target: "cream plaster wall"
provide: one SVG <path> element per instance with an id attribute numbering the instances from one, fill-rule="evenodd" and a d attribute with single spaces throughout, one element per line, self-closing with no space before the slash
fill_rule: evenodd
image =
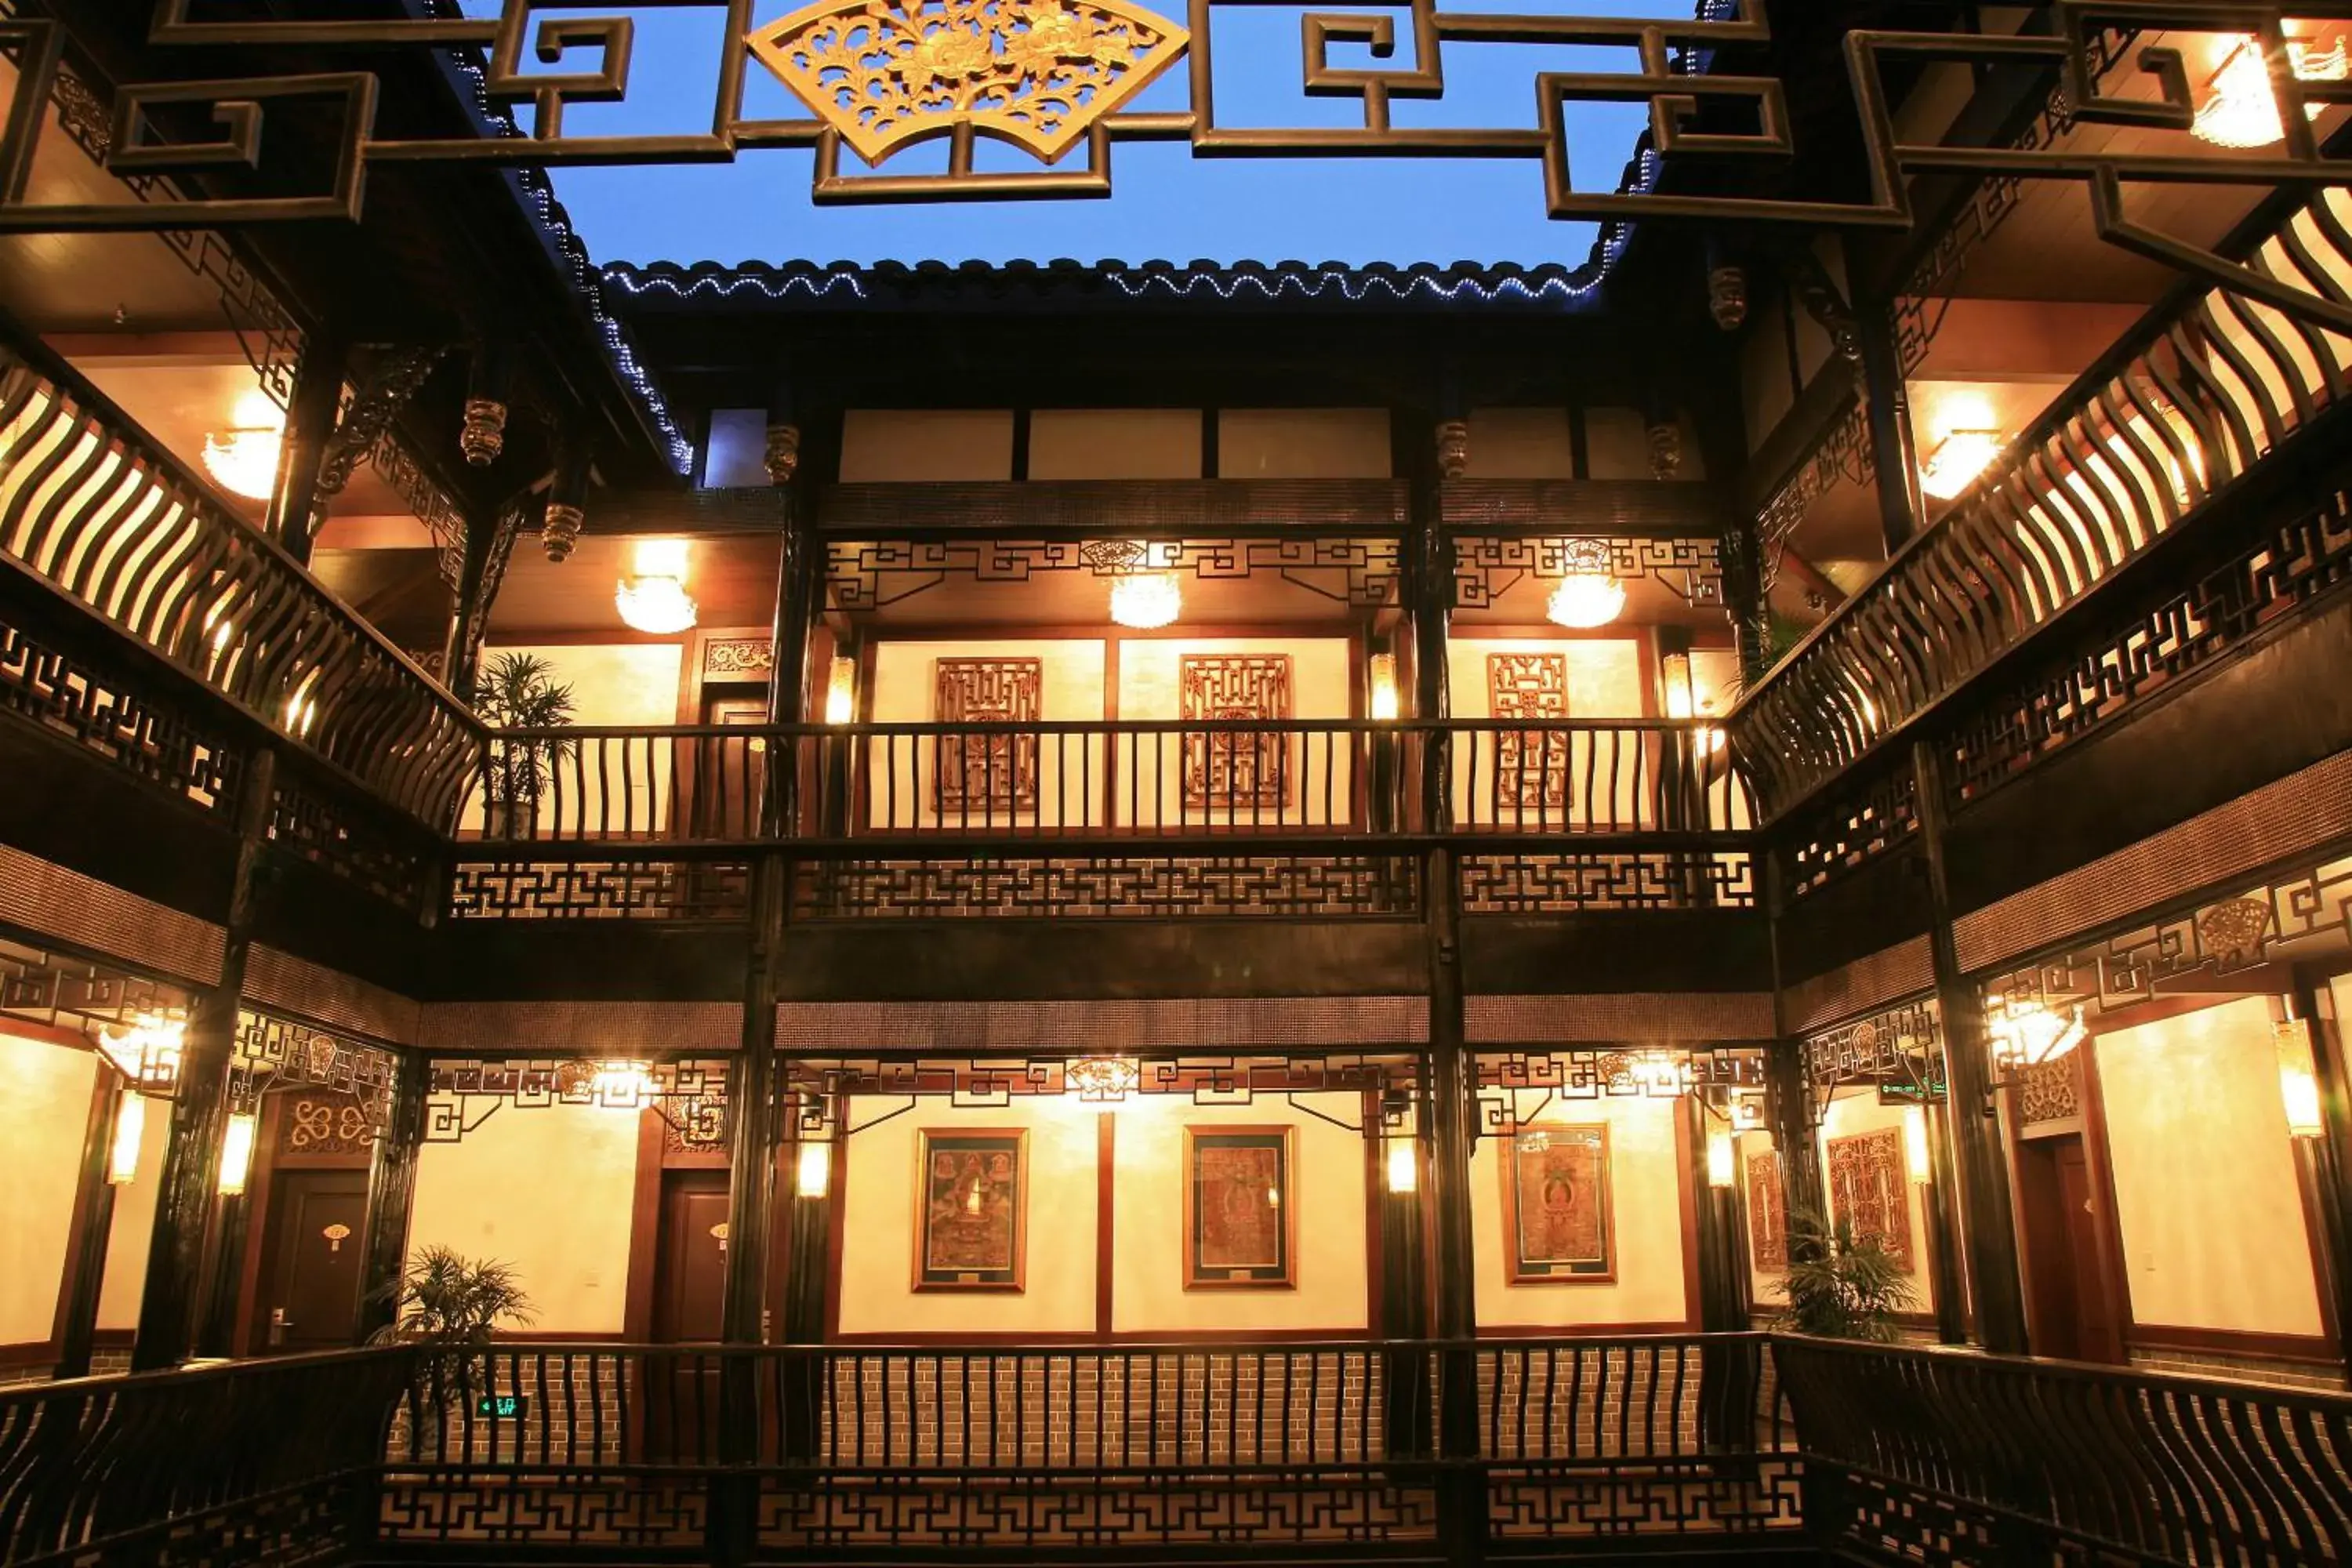
<path id="1" fill-rule="evenodd" d="M 2133 1321 L 2144 1325 L 2315 1335 L 2323 1330 L 2304 1212 L 2278 1083 L 2269 999 L 2252 997 L 2098 1037 L 2095 1047 Z"/>
<path id="2" fill-rule="evenodd" d="M 1008 480 L 1012 477 L 1013 415 L 1009 410 L 851 410 L 845 417 L 840 470 L 841 482 L 934 482 Z"/>
<path id="3" fill-rule="evenodd" d="M 1820 1155 L 1825 1185 L 1830 1183 L 1828 1143 L 1833 1139 L 1892 1129 L 1901 1135 L 1905 1114 L 1904 1107 L 1879 1104 L 1875 1088 L 1848 1088 L 1836 1092 L 1824 1115 L 1819 1137 Z M 1917 1313 L 1933 1313 L 1936 1302 L 1928 1259 L 1927 1214 L 1922 1189 L 1906 1179 L 1903 1183 L 1910 1231 L 1912 1267 L 1907 1281 L 1914 1298 L 1906 1310 Z M 1829 1216 L 1833 1228 L 1839 1217 L 1833 1191 L 1824 1192 L 1832 1211 Z"/>
<path id="4" fill-rule="evenodd" d="M 1501 1203 L 1502 1144 L 1496 1138 L 1478 1139 L 1471 1164 L 1475 1310 L 1481 1327 L 1571 1328 L 1590 1324 L 1683 1324 L 1691 1321 L 1685 1270 L 1683 1185 L 1685 1174 L 1675 1130 L 1684 1110 L 1679 1100 L 1623 1098 L 1544 1105 L 1541 1092 L 1519 1092 L 1518 1114 L 1538 1118 L 1534 1125 L 1574 1125 L 1605 1121 L 1610 1130 L 1614 1281 L 1511 1285 L 1507 1280 L 1507 1251 Z"/>
<path id="5" fill-rule="evenodd" d="M 1476 479 L 1571 479 L 1575 477 L 1572 425 L 1568 409 L 1552 407 L 1504 407 L 1475 409 L 1469 415 L 1466 478 Z"/>
<path id="6" fill-rule="evenodd" d="M 670 726 L 677 722 L 684 650 L 682 642 L 617 644 L 503 645 L 488 649 L 484 661 L 509 652 L 534 656 L 549 666 L 551 683 L 571 688 L 575 728 Z M 551 789 L 541 805 L 541 819 L 551 821 L 559 808 L 569 824 L 609 822 L 616 836 L 625 822 L 641 832 L 664 825 L 675 758 L 671 742 L 656 738 L 628 757 L 639 776 L 624 781 L 620 755 L 593 748 L 553 765 L 563 783 L 560 802 Z M 462 826 L 478 830 L 483 822 L 479 796 L 469 802 Z"/>
<path id="7" fill-rule="evenodd" d="M 149 1098 L 145 1109 L 136 1178 L 116 1188 L 96 1326 L 100 1331 L 129 1331 L 137 1327 L 163 1170 L 169 1142 L 172 1106 L 168 1100 Z"/>
<path id="8" fill-rule="evenodd" d="M 1185 655 L 1289 654 L 1291 659 L 1293 716 L 1301 719 L 1345 719 L 1350 715 L 1354 683 L 1349 644 L 1345 638 L 1258 638 L 1238 639 L 1123 638 L 1118 648 L 1118 714 L 1125 720 L 1176 720 L 1181 715 L 1180 661 Z M 1136 736 L 1132 750 L 1122 751 L 1119 766 L 1132 777 L 1119 784 L 1116 808 L 1122 826 L 1134 819 L 1139 797 L 1142 820 L 1150 825 L 1225 821 L 1225 811 L 1183 810 L 1183 736 L 1168 734 Z M 1352 819 L 1352 744 L 1347 736 L 1295 738 L 1288 746 L 1293 797 L 1278 817 L 1282 823 L 1319 827 L 1344 825 Z M 1278 818 L 1270 805 L 1260 815 L 1244 805 L 1234 809 L 1233 819 L 1244 824 Z M 1148 803 L 1155 787 L 1159 797 L 1156 809 Z"/>
<path id="9" fill-rule="evenodd" d="M 472 1259 L 492 1258 L 512 1265 L 536 1311 L 531 1332 L 611 1335 L 623 1330 L 639 1128 L 635 1112 L 558 1104 L 542 1110 L 503 1106 L 457 1142 L 425 1144 L 419 1155 L 410 1239 L 412 1255 L 433 1244 L 447 1246 Z"/>
<path id="10" fill-rule="evenodd" d="M 1041 662 L 1039 701 L 1043 720 L 1098 721 L 1105 717 L 1106 643 L 1088 639 L 994 640 L 970 639 L 950 642 L 882 640 L 873 649 L 871 715 L 877 723 L 931 723 L 935 718 L 938 659 L 1034 658 Z M 1100 738 L 1072 735 L 1040 742 L 1037 811 L 999 812 L 992 825 L 977 801 L 969 815 L 973 826 L 1034 826 L 1040 818 L 1055 826 L 1099 823 L 1106 754 Z M 866 769 L 872 822 L 939 826 L 932 783 L 936 759 L 929 743 L 877 737 L 868 745 Z M 949 813 L 950 824 L 966 820 L 961 810 Z M 1081 787 L 1089 779 L 1097 786 L 1090 794 Z"/>
<path id="11" fill-rule="evenodd" d="M 1218 477 L 1249 479 L 1389 479 L 1393 466 L 1387 410 L 1374 409 L 1227 409 L 1220 411 Z"/>
<path id="12" fill-rule="evenodd" d="M 847 1142 L 845 1158 L 839 1329 L 844 1334 L 1084 1334 L 1094 1331 L 1099 1108 L 1072 1099 L 1024 1097 L 1002 1109 L 950 1110 L 926 1100 L 903 1115 L 865 1126 Z M 1025 1266 L 1024 1290 L 915 1290 L 919 1134 L 922 1130 L 965 1131 L 1028 1129 Z M 853 1099 L 847 1112 L 852 1127 L 903 1107 L 903 1100 Z"/>
<path id="13" fill-rule="evenodd" d="M 1183 1332 L 1206 1330 L 1361 1331 L 1368 1326 L 1366 1153 L 1362 1136 L 1270 1099 L 1248 1107 L 1194 1107 L 1187 1097 L 1139 1096 L 1118 1107 L 1115 1137 L 1113 1256 L 1113 1328 L 1119 1332 Z M 1296 1247 L 1296 1289 L 1183 1289 L 1183 1128 L 1197 1127 L 1289 1125 L 1294 1128 L 1293 1215 Z M 1360 1095 L 1300 1095 L 1299 1101 L 1343 1122 L 1360 1122 L 1364 1106 Z"/>
<path id="14" fill-rule="evenodd" d="M 1202 477 L 1203 416 L 1198 408 L 1034 410 L 1031 416 L 1028 476 L 1033 480 L 1196 479 Z"/>
<path id="15" fill-rule="evenodd" d="M 1482 720 L 1491 716 L 1487 658 L 1492 654 L 1557 653 L 1567 656 L 1567 718 L 1570 721 L 1641 718 L 1645 709 L 1644 694 L 1653 685 L 1644 670 L 1641 643 L 1634 638 L 1564 637 L 1512 638 L 1454 637 L 1447 646 L 1451 710 L 1457 719 Z M 1496 820 L 1497 795 L 1494 786 L 1498 736 L 1480 734 L 1473 746 L 1456 746 L 1454 763 L 1454 808 L 1457 823 L 1491 824 Z M 1605 754 L 1594 752 L 1595 737 L 1580 736 L 1568 742 L 1569 820 L 1584 821 L 1583 778 L 1612 776 Z M 1599 745 L 1620 744 L 1629 749 L 1613 774 L 1618 784 L 1617 811 L 1630 818 L 1637 804 L 1637 773 L 1655 777 L 1654 759 L 1643 773 L 1630 749 L 1648 743 L 1634 733 L 1613 740 L 1599 738 Z M 1502 814 L 1507 821 L 1515 816 L 1506 796 Z M 1527 764 L 1532 772 L 1538 761 L 1532 748 Z"/>
<path id="16" fill-rule="evenodd" d="M 95 1053 L 68 1046 L 0 1033 L 0 1082 L 6 1093 L 12 1131 L 0 1142 L 0 1346 L 48 1341 L 53 1331 L 65 1270 L 85 1133 L 99 1066 Z"/>

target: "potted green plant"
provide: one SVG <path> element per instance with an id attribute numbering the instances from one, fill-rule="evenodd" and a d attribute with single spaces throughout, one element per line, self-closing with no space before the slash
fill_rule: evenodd
<path id="1" fill-rule="evenodd" d="M 577 752 L 577 742 L 541 735 L 517 739 L 505 731 L 542 731 L 567 727 L 573 721 L 574 705 L 571 686 L 554 683 L 551 665 L 531 654 L 510 652 L 496 655 L 484 668 L 475 700 L 478 715 L 498 732 L 489 741 L 484 769 L 486 838 L 528 838 L 535 826 L 539 803 L 550 783 L 554 763 Z"/>
<path id="2" fill-rule="evenodd" d="M 1799 1210 L 1789 1216 L 1789 1264 L 1784 1289 L 1788 1306 L 1774 1326 L 1817 1337 L 1889 1342 L 1900 1337 L 1895 1315 L 1911 1309 L 1914 1298 L 1899 1261 L 1876 1235 L 1855 1236 L 1850 1221 L 1841 1218 L 1832 1228 L 1819 1213 Z"/>
<path id="3" fill-rule="evenodd" d="M 375 1296 L 393 1304 L 394 1320 L 374 1336 L 375 1342 L 412 1344 L 420 1348 L 405 1412 L 410 1454 L 450 1458 L 446 1451 L 450 1433 L 472 1433 L 477 1411 L 467 1408 L 496 1397 L 488 1358 L 482 1353 L 500 1325 L 522 1325 L 533 1321 L 535 1313 L 510 1265 L 494 1260 L 471 1260 L 448 1247 L 425 1247 L 409 1264 L 403 1276 Z"/>

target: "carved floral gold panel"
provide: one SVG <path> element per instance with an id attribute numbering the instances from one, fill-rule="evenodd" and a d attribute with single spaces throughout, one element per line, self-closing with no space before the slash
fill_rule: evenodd
<path id="1" fill-rule="evenodd" d="M 1034 734 L 943 735 L 940 740 L 933 781 L 934 807 L 942 816 L 980 816 L 1036 810 L 1038 804 L 1038 739 Z M 1034 657 L 936 659 L 934 718 L 942 725 L 1034 722 L 1042 716 L 1042 662 Z"/>
<path id="2" fill-rule="evenodd" d="M 821 0 L 750 35 L 751 51 L 870 165 L 903 146 L 962 126 L 1013 142 L 1049 163 L 1061 157 L 1098 121 L 1119 108 L 1182 55 L 1191 38 L 1187 29 L 1125 0 Z"/>
<path id="3" fill-rule="evenodd" d="M 1827 1174 L 1834 1219 L 1849 1225 L 1856 1239 L 1875 1236 L 1906 1273 L 1915 1271 L 1909 1210 L 1907 1160 L 1899 1129 L 1885 1128 L 1827 1141 Z"/>
<path id="4" fill-rule="evenodd" d="M 1559 811 L 1565 809 L 1568 789 L 1568 751 L 1566 735 L 1539 731 L 1505 731 L 1496 734 L 1493 805 L 1498 816 L 1515 816 L 1532 811 Z M 1486 655 L 1489 713 L 1493 719 L 1565 720 L 1569 715 L 1568 658 L 1562 652 L 1496 652 Z"/>
<path id="5" fill-rule="evenodd" d="M 1288 737 L 1280 733 L 1185 735 L 1183 745 L 1183 803 L 1186 809 L 1222 812 L 1280 811 L 1290 803 L 1292 781 L 1286 761 Z M 1292 660 L 1287 654 L 1265 655 L 1182 655 L 1179 661 L 1180 717 L 1188 721 L 1277 721 L 1293 717 Z"/>

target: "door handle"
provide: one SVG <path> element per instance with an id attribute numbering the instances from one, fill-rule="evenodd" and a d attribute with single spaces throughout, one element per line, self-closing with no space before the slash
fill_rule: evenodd
<path id="1" fill-rule="evenodd" d="M 268 1343 L 273 1346 L 281 1345 L 284 1342 L 287 1331 L 293 1326 L 287 1318 L 285 1307 L 280 1306 L 272 1308 L 268 1336 Z"/>

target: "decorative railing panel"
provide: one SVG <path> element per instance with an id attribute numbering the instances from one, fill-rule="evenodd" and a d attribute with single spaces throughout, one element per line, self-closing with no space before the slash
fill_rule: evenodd
<path id="1" fill-rule="evenodd" d="M 2340 397 L 2352 363 L 2352 340 L 2307 324 L 2244 294 L 2217 287 L 2143 324 L 2084 375 L 1940 522 L 1914 541 L 1760 684 L 1732 715 L 1728 727 L 1769 817 L 1778 816 L 1848 767 L 2150 548 Z M 2325 188 L 2254 251 L 2249 268 L 2283 287 L 2331 301 L 2352 297 L 2352 192 Z"/>
<path id="2" fill-rule="evenodd" d="M 772 728 L 581 729 L 495 733 L 484 746 L 459 819 L 461 834 L 492 843 L 723 845 L 761 840 L 1105 840 L 1358 836 L 1420 827 L 1420 781 L 1441 743 L 1451 783 L 1451 831 L 1513 836 L 1739 833 L 1753 820 L 1748 791 L 1717 730 L 1696 723 L 1633 721 L 1421 723 L 1286 721 L 1054 721 Z"/>
<path id="3" fill-rule="evenodd" d="M 1843 1483 L 1815 1493 L 1816 1502 L 1836 1494 L 1848 1513 L 1812 1521 L 1819 1530 L 1939 1561 L 2116 1561 L 2283 1565 L 2352 1562 L 2352 1398 L 2085 1366 L 1802 1340 L 1776 1341 L 1776 1359 L 1812 1476 Z M 1932 1521 L 1946 1542 L 1939 1550 L 1916 1538 Z"/>
<path id="4" fill-rule="evenodd" d="M 478 726 L 450 696 L 240 517 L 204 481 L 147 439 L 126 416 L 38 347 L 0 342 L 0 555 L 363 783 L 390 804 L 435 826 L 446 826 L 478 743 Z"/>

